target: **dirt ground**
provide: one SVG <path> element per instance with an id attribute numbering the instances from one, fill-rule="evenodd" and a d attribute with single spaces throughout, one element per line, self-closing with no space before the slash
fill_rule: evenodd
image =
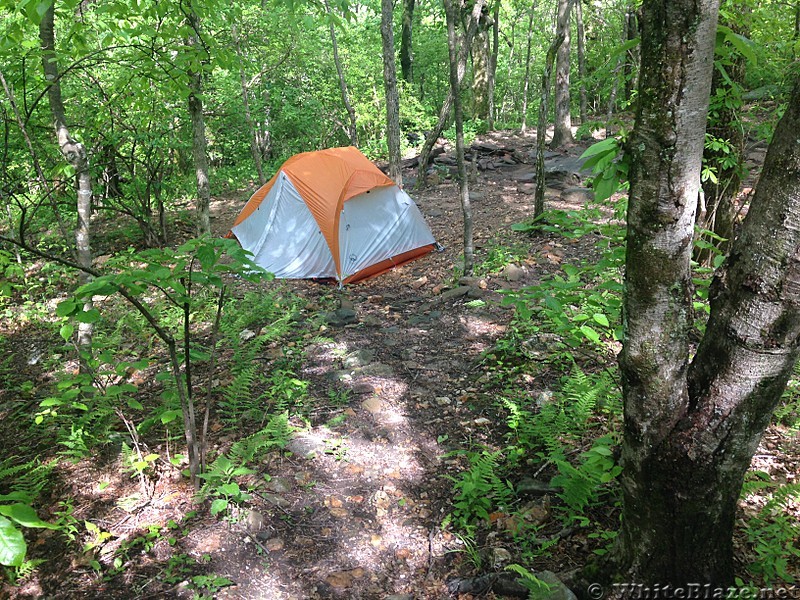
<path id="1" fill-rule="evenodd" d="M 51 503 L 56 506 L 59 493 L 74 498 L 74 515 L 81 521 L 89 518 L 114 536 L 99 554 L 100 563 L 109 563 L 116 547 L 153 526 L 164 527 L 171 519 L 177 523 L 175 536 L 154 536 L 152 547 L 129 553 L 124 569 L 112 578 L 99 577 L 90 566 L 91 555 L 78 553 L 46 532 L 36 536 L 30 555 L 48 560 L 18 588 L 0 587 L 0 598 L 155 598 L 192 596 L 185 581 L 195 572 L 180 562 L 185 555 L 204 564 L 204 571 L 233 581 L 213 596 L 222 599 L 303 599 L 330 598 L 416 600 L 449 598 L 447 580 L 476 572 L 463 541 L 441 525 L 454 500 L 450 476 L 464 468 L 462 460 L 447 453 L 479 443 L 499 444 L 505 431 L 479 381 L 483 355 L 506 330 L 513 312 L 501 304 L 499 290 L 532 285 L 567 262 L 577 262 L 592 255 L 591 239 L 569 240 L 545 235 L 531 237 L 511 232 L 510 225 L 532 216 L 534 199 L 525 179 L 532 171 L 533 138 L 498 134 L 483 141 L 516 148 L 525 162 L 512 161 L 478 173 L 471 187 L 478 258 L 497 244 L 516 245 L 524 257 L 515 270 L 458 282 L 462 224 L 456 185 L 448 181 L 411 193 L 444 249 L 370 280 L 343 289 L 308 281 L 270 282 L 305 298 L 305 357 L 298 377 L 310 381 L 314 396 L 340 399 L 311 412 L 309 422 L 284 451 L 267 454 L 251 480 L 266 483 L 258 487 L 246 511 L 221 521 L 193 502 L 193 492 L 184 481 L 164 474 L 150 502 L 124 510 L 116 500 L 133 495 L 137 483 L 120 470 L 116 455 L 60 468 Z M 592 543 L 579 533 L 561 537 L 548 559 L 529 567 L 566 576 L 583 565 L 593 551 Z M 214 232 L 224 235 L 247 197 L 246 191 L 237 197 L 215 199 L 212 209 Z M 486 557 L 502 547 L 511 561 L 520 560 L 511 541 L 498 530 L 477 549 Z M 564 184 L 548 189 L 547 202 L 551 207 L 580 209 L 580 194 L 562 195 Z M 340 323 L 321 323 L 319 315 L 336 308 L 352 309 L 356 316 Z M 215 442 L 222 450 L 235 438 L 225 434 Z M 532 389 L 547 389 L 551 381 L 533 382 Z M 555 523 L 543 533 L 558 534 L 561 524 Z M 47 347 L 48 339 L 30 340 L 26 343 Z M 568 155 L 577 157 L 586 146 L 575 146 Z M 784 448 L 764 451 L 783 456 Z M 271 356 L 265 356 L 264 369 L 270 368 Z M 164 563 L 174 565 L 165 578 Z M 110 483 L 100 491 L 97 481 Z"/>

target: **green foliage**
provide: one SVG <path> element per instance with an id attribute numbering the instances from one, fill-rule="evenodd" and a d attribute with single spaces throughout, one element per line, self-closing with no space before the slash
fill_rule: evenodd
<path id="1" fill-rule="evenodd" d="M 761 577 L 767 584 L 786 583 L 795 583 L 795 579 L 788 570 L 789 562 L 800 557 L 800 549 L 797 542 L 800 537 L 800 527 L 791 509 L 800 499 L 800 484 L 775 485 L 766 474 L 745 484 L 742 494 L 746 496 L 758 489 L 768 492 L 768 498 L 757 514 L 747 521 L 745 531 L 755 556 L 748 568 L 750 572 Z"/>
<path id="2" fill-rule="evenodd" d="M 515 306 L 518 320 L 524 323 L 530 322 L 535 329 L 556 335 L 551 349 L 568 358 L 573 350 L 588 344 L 602 351 L 610 340 L 621 340 L 621 269 L 624 259 L 624 249 L 608 244 L 605 255 L 600 261 L 580 267 L 567 264 L 562 266 L 562 273 L 544 280 L 538 285 L 525 288 L 515 292 L 507 292 L 503 302 Z"/>
<path id="3" fill-rule="evenodd" d="M 457 477 L 447 476 L 453 483 L 456 493 L 451 519 L 459 528 L 469 532 L 473 531 L 478 521 L 489 521 L 492 510 L 496 507 L 508 507 L 514 499 L 514 492 L 512 484 L 500 476 L 503 454 L 499 451 L 492 452 L 487 450 L 464 452 L 471 466 Z"/>
<path id="4" fill-rule="evenodd" d="M 500 272 L 509 264 L 516 263 L 527 257 L 527 249 L 517 245 L 507 245 L 496 243 L 490 245 L 486 252 L 486 256 L 476 266 L 474 270 L 476 275 L 481 276 Z"/>
<path id="5" fill-rule="evenodd" d="M 592 145 L 579 158 L 584 159 L 583 168 L 592 170 L 594 176 L 592 183 L 596 201 L 601 202 L 609 198 L 618 191 L 627 178 L 628 170 L 628 161 L 622 151 L 624 144 L 624 138 L 620 136 L 608 138 Z"/>

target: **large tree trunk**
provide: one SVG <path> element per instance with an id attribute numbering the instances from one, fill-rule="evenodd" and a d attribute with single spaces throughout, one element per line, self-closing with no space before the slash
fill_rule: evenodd
<path id="1" fill-rule="evenodd" d="M 197 219 L 197 231 L 199 235 L 210 233 L 210 198 L 209 167 L 202 98 L 203 90 L 203 75 L 199 64 L 194 64 L 188 72 L 190 93 L 188 99 L 188 107 L 191 119 L 193 138 L 192 148 L 198 197 L 196 209 Z M 195 60 L 200 63 L 200 20 L 190 7 L 188 17 L 192 31 L 188 40 L 189 46 L 194 49 L 196 55 Z"/>
<path id="2" fill-rule="evenodd" d="M 68 163 L 74 168 L 76 175 L 77 201 L 77 226 L 75 235 L 78 264 L 89 271 L 92 267 L 92 255 L 90 243 L 91 234 L 90 225 L 91 214 L 92 188 L 89 159 L 85 146 L 72 136 L 68 127 L 60 86 L 60 77 L 55 50 L 54 21 L 54 4 L 51 3 L 42 17 L 39 28 L 44 77 L 48 84 L 47 94 L 60 151 Z M 77 341 L 79 347 L 87 350 L 91 348 L 93 328 L 91 323 L 79 323 Z M 85 271 L 81 271 L 80 278 L 81 283 L 87 283 L 91 278 Z M 85 303 L 84 310 L 91 310 L 92 304 L 91 299 Z"/>
<path id="3" fill-rule="evenodd" d="M 452 0 L 444 0 L 448 35 L 449 65 L 449 75 L 451 91 L 453 96 L 453 104 L 456 133 L 456 148 L 459 192 L 462 207 L 464 226 L 464 275 L 472 275 L 474 260 L 473 227 L 472 212 L 469 195 L 467 172 L 464 155 L 464 145 L 463 118 L 461 102 L 458 52 L 455 26 L 456 15 Z"/>
<path id="4" fill-rule="evenodd" d="M 330 7 L 327 0 L 324 0 L 324 4 L 328 18 L 330 39 L 331 37 L 332 50 L 335 66 L 337 73 L 342 100 L 348 115 L 349 122 L 348 133 L 350 144 L 357 147 L 358 143 L 357 132 L 357 123 L 355 110 L 351 103 L 343 68 L 339 55 L 334 23 Z"/>
<path id="5" fill-rule="evenodd" d="M 403 0 L 402 28 L 401 33 L 400 59 L 402 78 L 408 83 L 412 83 L 413 79 L 413 52 L 412 37 L 415 0 Z"/>
<path id="6" fill-rule="evenodd" d="M 418 185 L 423 185 L 432 149 L 440 136 L 450 116 L 454 97 L 453 90 L 449 89 L 448 94 L 440 110 L 439 117 L 436 124 L 427 137 L 420 152 L 418 168 Z M 466 31 L 460 47 L 457 69 L 458 82 L 460 87 L 465 72 L 468 56 L 468 49 L 475 34 L 485 0 L 476 0 L 466 27 Z"/>
<path id="7" fill-rule="evenodd" d="M 586 124 L 588 120 L 586 81 L 585 39 L 585 31 L 583 19 L 583 12 L 581 0 L 577 0 L 575 8 L 577 43 L 577 54 L 579 85 L 579 110 L 580 120 L 582 125 Z"/>
<path id="8" fill-rule="evenodd" d="M 563 41 L 558 49 L 556 60 L 555 105 L 554 133 L 550 148 L 558 148 L 574 142 L 571 130 L 570 95 L 570 11 L 573 0 L 559 0 L 558 8 L 557 29 L 556 36 L 563 36 Z"/>
<path id="9" fill-rule="evenodd" d="M 386 129 L 389 159 L 388 176 L 402 187 L 402 178 L 401 163 L 399 109 L 399 99 L 397 86 L 393 27 L 393 5 L 392 0 L 382 0 L 381 7 L 381 29 L 386 103 L 387 125 Z"/>
<path id="10" fill-rule="evenodd" d="M 242 52 L 237 29 L 235 24 L 231 24 L 231 30 L 232 38 L 239 63 L 239 74 L 242 99 L 245 121 L 248 131 L 250 149 L 259 180 L 260 185 L 265 185 L 266 179 L 263 171 L 262 160 L 262 156 L 258 146 L 258 136 L 250 108 L 249 88 L 244 68 L 244 58 Z"/>
<path id="11" fill-rule="evenodd" d="M 623 522 L 615 557 L 624 581 L 687 587 L 699 583 L 723 588 L 733 583 L 732 528 L 743 475 L 797 355 L 800 234 L 800 150 L 796 143 L 799 98 L 795 94 L 772 147 L 745 232 L 713 286 L 712 315 L 693 363 L 689 368 L 689 335 L 692 328 L 691 253 L 709 94 L 711 86 L 718 0 L 654 0 L 644 4 L 642 16 L 642 53 L 636 125 L 629 146 L 631 161 L 624 310 L 625 332 L 620 362 L 624 394 L 625 432 L 622 454 Z"/>

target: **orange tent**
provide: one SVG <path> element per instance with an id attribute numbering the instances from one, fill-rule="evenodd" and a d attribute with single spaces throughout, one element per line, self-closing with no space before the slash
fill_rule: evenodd
<path id="1" fill-rule="evenodd" d="M 334 277 L 344 284 L 374 275 L 427 253 L 434 247 L 435 242 L 419 210 L 409 196 L 353 146 L 299 154 L 287 160 L 271 180 L 253 195 L 235 221 L 228 235 L 236 237 L 244 248 L 253 252 L 256 262 L 279 277 L 295 278 L 318 277 Z"/>

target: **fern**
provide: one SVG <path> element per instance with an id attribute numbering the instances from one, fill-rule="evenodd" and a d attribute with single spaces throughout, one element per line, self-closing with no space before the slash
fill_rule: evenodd
<path id="1" fill-rule="evenodd" d="M 454 504 L 454 518 L 461 527 L 468 531 L 473 530 L 476 520 L 490 520 L 490 512 L 497 508 L 505 509 L 513 502 L 514 493 L 512 484 L 500 477 L 502 453 L 498 451 L 492 452 L 485 448 L 480 452 L 467 452 L 471 467 L 457 478 L 449 477 L 454 483 L 454 487 L 458 490 Z"/>
<path id="2" fill-rule="evenodd" d="M 266 426 L 259 431 L 233 444 L 228 453 L 231 459 L 245 465 L 264 454 L 275 448 L 284 448 L 292 431 L 288 423 L 288 412 L 283 412 L 276 415 L 271 416 Z"/>

